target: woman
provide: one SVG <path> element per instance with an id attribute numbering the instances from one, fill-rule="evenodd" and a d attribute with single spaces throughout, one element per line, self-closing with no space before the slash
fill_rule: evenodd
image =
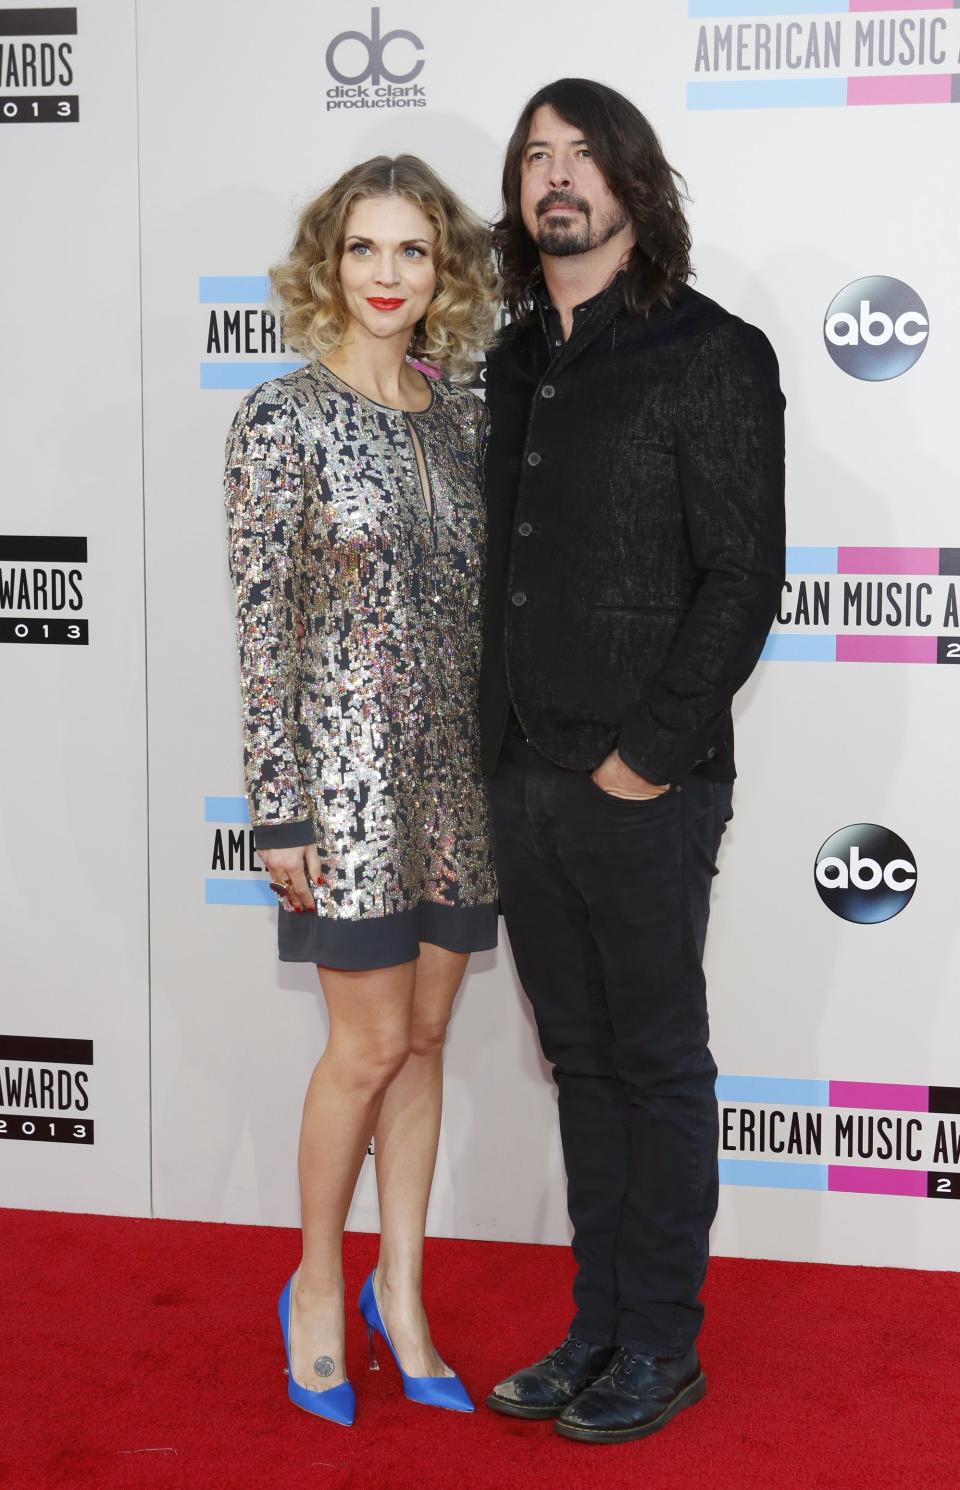
<path id="1" fill-rule="evenodd" d="M 402 156 L 372 159 L 350 170 L 304 210 L 290 257 L 271 272 L 283 309 L 284 340 L 312 359 L 306 367 L 257 388 L 240 407 L 228 439 L 226 484 L 231 570 L 237 590 L 247 789 L 257 848 L 280 898 L 279 957 L 316 963 L 329 1015 L 329 1039 L 307 1090 L 299 1147 L 303 1258 L 279 1300 L 292 1401 L 317 1415 L 351 1423 L 355 1399 L 345 1378 L 342 1232 L 361 1165 L 373 1133 L 381 1223 L 380 1258 L 359 1299 L 370 1337 L 378 1330 L 396 1357 L 408 1398 L 472 1411 L 465 1389 L 435 1351 L 421 1300 L 422 1242 L 439 1135 L 444 1034 L 469 953 L 496 944 L 496 892 L 489 852 L 475 713 L 484 533 L 479 484 L 485 410 L 467 390 L 423 375 L 407 358 L 412 354 L 462 377 L 492 332 L 497 295 L 486 230 L 422 161 Z"/>

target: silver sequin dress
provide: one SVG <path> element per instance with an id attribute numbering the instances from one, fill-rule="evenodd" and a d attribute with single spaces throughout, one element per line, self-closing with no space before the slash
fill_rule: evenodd
<path id="1" fill-rule="evenodd" d="M 225 482 L 231 574 L 236 588 L 247 795 L 258 848 L 318 844 L 322 867 L 314 915 L 279 908 L 280 959 L 354 969 L 387 966 L 416 957 L 420 940 L 465 953 L 496 945 L 497 907 L 479 755 L 477 696 L 485 525 L 479 478 L 486 410 L 469 391 L 434 380 L 430 408 L 413 414 L 374 403 L 317 362 L 256 388 L 241 404 L 228 437 Z M 307 630 L 298 651 L 295 630 L 298 617 Z"/>

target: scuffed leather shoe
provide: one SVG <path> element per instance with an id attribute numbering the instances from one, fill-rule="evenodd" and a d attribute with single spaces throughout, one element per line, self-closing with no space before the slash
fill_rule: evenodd
<path id="1" fill-rule="evenodd" d="M 593 1345 L 570 1336 L 540 1361 L 517 1372 L 496 1386 L 486 1400 L 487 1406 L 503 1414 L 530 1419 L 544 1419 L 557 1417 L 577 1395 L 599 1378 L 614 1356 L 615 1347 Z"/>
<path id="2" fill-rule="evenodd" d="M 677 1360 L 640 1354 L 620 1346 L 603 1375 L 579 1394 L 556 1420 L 553 1430 L 562 1436 L 585 1442 L 612 1443 L 639 1438 L 659 1430 L 678 1412 L 700 1400 L 705 1395 L 706 1381 L 695 1348 Z"/>

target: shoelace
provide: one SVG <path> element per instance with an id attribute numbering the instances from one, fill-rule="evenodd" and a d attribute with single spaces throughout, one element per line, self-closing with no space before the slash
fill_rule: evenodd
<path id="1" fill-rule="evenodd" d="M 631 1352 L 625 1347 L 620 1347 L 607 1372 L 616 1381 L 623 1381 L 639 1362 L 651 1362 L 656 1358 L 640 1352 Z"/>
<path id="2" fill-rule="evenodd" d="M 585 1347 L 584 1342 L 578 1342 L 571 1335 L 562 1344 L 552 1350 L 545 1359 L 551 1361 L 555 1361 L 561 1365 L 573 1364 L 581 1349 Z"/>

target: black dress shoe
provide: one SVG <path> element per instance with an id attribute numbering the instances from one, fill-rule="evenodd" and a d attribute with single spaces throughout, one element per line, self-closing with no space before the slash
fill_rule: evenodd
<path id="1" fill-rule="evenodd" d="M 614 1356 L 615 1347 L 590 1345 L 571 1336 L 540 1361 L 517 1372 L 496 1386 L 486 1400 L 487 1406 L 503 1414 L 530 1419 L 545 1419 L 557 1417 L 577 1395 L 599 1378 Z"/>
<path id="2" fill-rule="evenodd" d="M 603 1375 L 579 1394 L 557 1419 L 553 1427 L 559 1435 L 585 1442 L 612 1443 L 639 1438 L 659 1430 L 678 1412 L 700 1400 L 705 1395 L 706 1381 L 695 1348 L 679 1359 L 656 1357 L 633 1352 L 626 1347 L 620 1347 Z"/>

